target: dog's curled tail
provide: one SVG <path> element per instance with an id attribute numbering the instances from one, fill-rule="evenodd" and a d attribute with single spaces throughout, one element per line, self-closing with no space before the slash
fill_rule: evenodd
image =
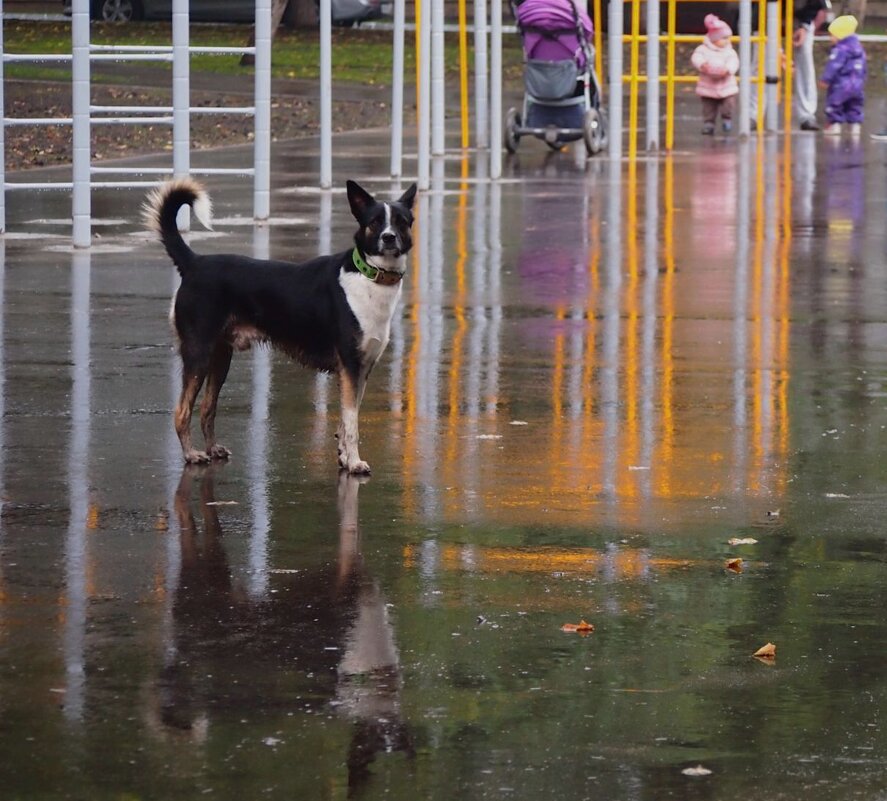
<path id="1" fill-rule="evenodd" d="M 143 205 L 143 217 L 148 228 L 158 233 L 169 255 L 183 276 L 191 265 L 195 255 L 180 234 L 176 220 L 179 209 L 186 204 L 191 206 L 197 218 L 206 228 L 211 230 L 212 210 L 210 198 L 200 183 L 190 178 L 170 180 L 150 192 Z"/>

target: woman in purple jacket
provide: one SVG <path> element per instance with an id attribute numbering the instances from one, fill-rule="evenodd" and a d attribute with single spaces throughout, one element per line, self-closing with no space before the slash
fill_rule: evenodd
<path id="1" fill-rule="evenodd" d="M 826 113 L 828 124 L 824 131 L 824 135 L 841 135 L 843 123 L 848 123 L 851 135 L 859 135 L 864 115 L 864 90 L 866 78 L 866 56 L 856 32 L 858 22 L 853 15 L 837 16 L 828 28 L 833 44 L 829 58 L 822 76 L 821 83 L 827 90 L 826 99 Z"/>

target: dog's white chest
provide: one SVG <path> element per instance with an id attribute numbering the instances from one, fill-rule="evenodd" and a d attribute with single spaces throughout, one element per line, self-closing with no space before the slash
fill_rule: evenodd
<path id="1" fill-rule="evenodd" d="M 339 277 L 339 281 L 345 293 L 348 303 L 360 326 L 362 334 L 360 348 L 370 361 L 374 362 L 384 350 L 389 340 L 391 321 L 401 293 L 401 284 L 387 286 L 374 283 L 361 274 L 342 270 Z"/>

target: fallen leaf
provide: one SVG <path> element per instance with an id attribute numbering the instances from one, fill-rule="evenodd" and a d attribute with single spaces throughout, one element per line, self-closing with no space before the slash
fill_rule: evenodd
<path id="1" fill-rule="evenodd" d="M 682 774 L 687 776 L 698 777 L 711 775 L 712 771 L 704 767 L 701 764 L 694 767 L 688 767 L 682 770 Z"/>
<path id="2" fill-rule="evenodd" d="M 742 559 L 737 557 L 738 558 L 732 558 L 726 561 L 725 565 L 726 569 L 739 573 L 742 572 L 743 567 L 743 563 Z"/>
<path id="3" fill-rule="evenodd" d="M 776 653 L 776 648 L 775 644 L 769 642 L 757 650 L 753 655 L 754 657 L 770 659 L 775 659 Z"/>
<path id="4" fill-rule="evenodd" d="M 747 545 L 751 545 L 756 544 L 758 540 L 751 538 L 732 538 L 727 541 L 730 546 Z"/>
<path id="5" fill-rule="evenodd" d="M 561 628 L 562 631 L 567 632 L 572 632 L 588 634 L 594 631 L 594 626 L 583 619 L 579 624 L 564 624 Z"/>

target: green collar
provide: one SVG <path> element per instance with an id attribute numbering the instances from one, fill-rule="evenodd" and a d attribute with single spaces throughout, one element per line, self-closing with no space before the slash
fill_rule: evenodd
<path id="1" fill-rule="evenodd" d="M 385 285 L 393 285 L 399 283 L 403 276 L 401 272 L 390 271 L 375 267 L 367 263 L 357 247 L 352 250 L 352 261 L 356 269 L 371 281 Z"/>

